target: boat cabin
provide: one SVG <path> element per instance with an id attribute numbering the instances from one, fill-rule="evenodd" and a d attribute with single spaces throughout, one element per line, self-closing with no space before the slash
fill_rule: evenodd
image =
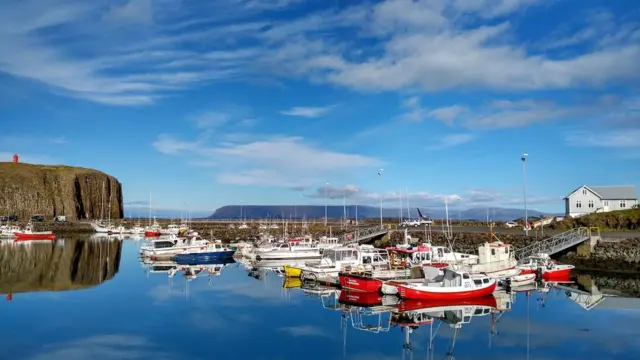
<path id="1" fill-rule="evenodd" d="M 405 311 L 407 312 L 393 313 L 391 316 L 391 324 L 401 327 L 409 327 L 420 326 L 429 324 L 433 323 L 433 318 L 425 312 L 417 310 Z"/>
<path id="2" fill-rule="evenodd" d="M 440 320 L 456 327 L 459 327 L 463 324 L 471 323 L 470 322 L 473 316 L 483 316 L 487 315 L 491 313 L 492 308 L 487 306 L 473 306 L 471 307 L 463 307 L 462 309 L 448 310 L 444 311 L 444 314 L 439 318 Z"/>
<path id="3" fill-rule="evenodd" d="M 515 259 L 515 253 L 512 249 L 510 244 L 506 244 L 500 241 L 496 241 L 490 243 L 488 242 L 478 248 L 479 263 L 507 262 L 507 261 Z"/>
<path id="4" fill-rule="evenodd" d="M 488 276 L 480 275 L 472 275 L 468 272 L 464 271 L 458 271 L 448 268 L 442 269 L 442 274 L 441 282 L 439 281 L 427 284 L 430 286 L 453 287 L 462 287 L 471 290 L 485 286 L 492 281 Z"/>

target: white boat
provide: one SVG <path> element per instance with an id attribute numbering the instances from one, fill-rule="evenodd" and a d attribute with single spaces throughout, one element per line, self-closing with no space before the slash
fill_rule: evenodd
<path id="1" fill-rule="evenodd" d="M 182 232 L 186 232 L 189 228 L 184 224 L 179 225 L 173 224 L 169 224 L 166 229 L 162 229 L 161 228 L 160 233 L 164 235 L 178 235 Z"/>
<path id="2" fill-rule="evenodd" d="M 127 233 L 134 235 L 140 235 L 144 234 L 145 229 L 138 224 L 136 224 L 136 225 L 129 229 L 128 229 Z"/>
<path id="3" fill-rule="evenodd" d="M 106 234 L 107 233 L 112 232 L 112 226 L 109 224 L 105 223 L 102 221 L 94 221 L 90 223 L 90 224 L 97 234 L 98 233 L 102 233 Z"/>
<path id="4" fill-rule="evenodd" d="M 320 262 L 311 264 L 306 264 L 300 268 L 300 278 L 304 280 L 312 280 L 333 285 L 340 285 L 339 274 L 342 272 L 359 271 L 358 272 L 372 271 L 378 267 L 387 266 L 389 259 L 389 255 L 387 251 L 382 249 L 377 249 L 370 245 L 362 245 L 359 247 L 343 247 L 324 250 Z"/>
<path id="5" fill-rule="evenodd" d="M 275 247 L 269 248 L 260 248 L 256 249 L 256 260 L 285 260 L 316 259 L 320 259 L 321 255 L 319 247 L 312 245 L 301 245 L 297 243 L 290 243 L 288 242 L 279 244 Z"/>
<path id="6" fill-rule="evenodd" d="M 205 251 L 210 241 L 198 236 L 199 237 L 187 238 L 183 239 L 179 238 L 172 234 L 169 238 L 153 240 L 149 242 L 149 245 L 140 248 L 140 254 L 145 257 L 158 256 L 168 256 L 180 254 L 190 254 Z"/>
<path id="7" fill-rule="evenodd" d="M 491 277 L 497 279 L 502 279 L 514 276 L 519 275 L 520 271 L 517 267 L 518 263 L 515 257 L 515 253 L 510 244 L 506 244 L 501 241 L 488 242 L 478 247 L 478 257 L 475 262 L 462 263 L 459 268 L 472 274 L 486 274 Z"/>
<path id="8" fill-rule="evenodd" d="M 524 274 L 512 276 L 508 278 L 507 279 L 507 283 L 512 287 L 518 287 L 533 284 L 536 280 L 536 274 L 534 273 L 527 273 L 529 274 Z"/>

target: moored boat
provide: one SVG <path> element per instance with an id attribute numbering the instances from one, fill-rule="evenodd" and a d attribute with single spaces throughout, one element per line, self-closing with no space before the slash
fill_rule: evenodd
<path id="1" fill-rule="evenodd" d="M 478 297 L 492 294 L 497 285 L 496 280 L 486 275 L 472 274 L 466 271 L 461 271 L 445 268 L 444 273 L 441 280 L 431 282 L 426 281 L 422 284 L 408 283 L 403 283 L 390 281 L 385 283 L 391 291 L 383 289 L 385 293 L 393 292 L 394 287 L 397 291 L 397 295 L 404 299 L 432 300 L 449 299 L 458 299 Z"/>
<path id="2" fill-rule="evenodd" d="M 174 261 L 179 264 L 200 264 L 214 260 L 219 259 L 228 259 L 232 258 L 235 251 L 219 243 L 213 243 L 208 245 L 205 249 L 199 250 L 192 252 L 188 252 L 175 255 Z"/>
<path id="3" fill-rule="evenodd" d="M 47 231 L 37 232 L 33 231 L 33 225 L 30 223 L 28 223 L 24 230 L 19 231 L 15 231 L 13 234 L 16 240 L 55 240 L 56 238 L 52 231 Z"/>
<path id="4" fill-rule="evenodd" d="M 574 269 L 574 266 L 569 264 L 558 264 L 555 260 L 551 259 L 549 255 L 545 253 L 540 253 L 526 259 L 523 263 L 518 266 L 521 275 L 530 274 L 534 274 L 538 277 L 546 281 L 563 280 L 569 280 L 571 271 Z"/>

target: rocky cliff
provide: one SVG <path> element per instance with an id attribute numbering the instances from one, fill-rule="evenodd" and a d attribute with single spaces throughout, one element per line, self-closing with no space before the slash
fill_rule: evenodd
<path id="1" fill-rule="evenodd" d="M 122 247 L 122 241 L 99 241 L 66 239 L 65 241 L 13 244 L 7 244 L 0 246 L 0 294 L 40 291 L 55 291 L 80 289 L 92 287 L 112 278 L 118 272 Z"/>
<path id="2" fill-rule="evenodd" d="M 122 187 L 116 178 L 96 170 L 75 167 L 61 166 L 51 166 L 0 162 L 0 216 L 7 215 L 18 215 L 22 220 L 36 214 L 43 215 L 47 220 L 62 214 L 70 219 L 95 219 L 104 216 L 118 219 L 123 217 Z"/>

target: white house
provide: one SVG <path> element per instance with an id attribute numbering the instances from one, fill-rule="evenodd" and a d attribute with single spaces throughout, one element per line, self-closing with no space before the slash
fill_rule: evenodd
<path id="1" fill-rule="evenodd" d="M 576 217 L 586 214 L 597 212 L 604 212 L 629 209 L 638 204 L 638 200 L 637 191 L 635 186 L 589 186 L 583 185 L 572 192 L 564 198 L 565 202 L 565 211 L 567 216 Z"/>

